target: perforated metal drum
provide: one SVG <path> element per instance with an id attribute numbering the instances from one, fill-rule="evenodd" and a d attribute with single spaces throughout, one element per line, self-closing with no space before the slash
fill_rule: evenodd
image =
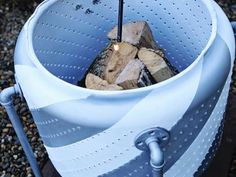
<path id="1" fill-rule="evenodd" d="M 63 177 L 83 177 L 106 176 L 112 177 L 119 176 L 125 177 L 130 176 L 138 177 L 151 176 L 152 171 L 149 161 L 149 153 L 138 150 L 134 145 L 135 136 L 144 130 L 153 127 L 162 127 L 170 132 L 170 142 L 162 148 L 165 156 L 164 177 L 183 177 L 198 176 L 203 172 L 214 155 L 221 138 L 224 113 L 227 100 L 232 71 L 232 66 L 235 53 L 235 45 L 232 28 L 224 13 L 212 0 L 152 0 L 147 1 L 139 0 L 126 0 L 124 6 L 124 22 L 137 21 L 147 21 L 159 46 L 164 49 L 165 53 L 171 64 L 181 72 L 171 79 L 148 87 L 123 91 L 95 91 L 76 86 L 77 82 L 81 80 L 96 56 L 108 44 L 107 34 L 117 22 L 118 1 L 104 0 L 97 1 L 87 0 L 47 0 L 42 3 L 25 25 L 19 37 L 15 53 L 15 63 L 16 77 L 36 123 L 50 158 L 58 171 Z"/>

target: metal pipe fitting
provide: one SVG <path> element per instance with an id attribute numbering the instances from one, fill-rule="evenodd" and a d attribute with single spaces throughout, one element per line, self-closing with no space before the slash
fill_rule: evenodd
<path id="1" fill-rule="evenodd" d="M 135 144 L 136 148 L 141 149 L 139 150 L 150 152 L 150 164 L 152 168 L 152 171 L 153 177 L 163 177 L 163 168 L 165 163 L 164 158 L 164 154 L 161 148 L 161 145 L 163 145 L 168 142 L 170 137 L 168 131 L 162 128 L 152 128 L 142 132 L 137 136 L 135 140 Z"/>
<path id="2" fill-rule="evenodd" d="M 0 94 L 0 101 L 1 105 L 5 106 L 4 107 L 9 105 L 9 107 L 12 103 L 12 96 L 16 94 L 16 91 L 14 86 L 12 87 L 10 87 L 3 90 Z"/>
<path id="3" fill-rule="evenodd" d="M 164 155 L 161 149 L 157 139 L 153 138 L 150 138 L 146 140 L 146 143 L 149 148 L 150 152 L 150 156 L 151 160 L 150 158 L 151 162 L 150 160 L 152 166 L 155 167 L 160 168 L 158 167 L 163 166 L 164 162 Z"/>
<path id="4" fill-rule="evenodd" d="M 32 149 L 28 141 L 27 137 L 25 133 L 21 122 L 19 117 L 16 112 L 15 108 L 13 104 L 13 96 L 21 93 L 20 92 L 18 85 L 14 85 L 14 86 L 4 89 L 0 94 L 0 104 L 5 108 L 9 118 L 13 126 L 19 140 L 22 146 L 28 160 L 35 176 L 37 177 L 41 177 L 40 169 L 39 168 L 35 157 Z"/>
<path id="5" fill-rule="evenodd" d="M 153 170 L 153 177 L 162 177 L 163 175 L 164 159 L 164 155 L 163 151 L 162 151 L 157 139 L 153 138 L 151 138 L 146 140 L 146 144 L 148 145 L 150 153 L 150 165 L 152 166 Z"/>

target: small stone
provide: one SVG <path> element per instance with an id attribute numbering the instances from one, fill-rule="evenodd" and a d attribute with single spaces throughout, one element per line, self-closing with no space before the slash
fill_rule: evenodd
<path id="1" fill-rule="evenodd" d="M 13 138 L 11 137 L 13 136 L 8 136 L 7 140 L 10 142 L 10 140 L 11 142 Z"/>
<path id="2" fill-rule="evenodd" d="M 30 124 L 29 128 L 30 126 L 30 129 L 32 129 L 36 127 L 35 124 Z"/>
<path id="3" fill-rule="evenodd" d="M 17 155 L 13 155 L 13 157 L 15 160 L 19 157 Z"/>
<path id="4" fill-rule="evenodd" d="M 19 113 L 22 114 L 26 112 L 28 110 L 26 109 L 28 108 L 25 107 L 21 108 Z"/>
<path id="5" fill-rule="evenodd" d="M 5 150 L 6 148 L 7 147 L 3 144 L 1 144 L 1 150 Z"/>
<path id="6" fill-rule="evenodd" d="M 7 128 L 5 128 L 1 131 L 4 133 L 8 133 L 9 131 L 9 129 Z"/>
<path id="7" fill-rule="evenodd" d="M 31 140 L 31 142 L 34 142 L 38 139 L 36 137 L 32 137 Z"/>
<path id="8" fill-rule="evenodd" d="M 27 121 L 27 117 L 26 116 L 22 116 L 22 119 L 24 122 Z"/>
<path id="9" fill-rule="evenodd" d="M 31 173 L 31 171 L 32 171 L 30 167 L 27 167 L 26 169 L 27 173 Z"/>
<path id="10" fill-rule="evenodd" d="M 14 72 L 9 70 L 9 71 L 6 72 L 6 75 L 9 76 L 13 76 L 14 74 Z"/>
<path id="11" fill-rule="evenodd" d="M 10 123 L 5 126 L 8 128 L 12 128 L 13 127 L 12 124 L 10 124 Z"/>
<path id="12" fill-rule="evenodd" d="M 8 162 L 6 163 L 4 163 L 2 167 L 5 171 L 10 165 Z"/>

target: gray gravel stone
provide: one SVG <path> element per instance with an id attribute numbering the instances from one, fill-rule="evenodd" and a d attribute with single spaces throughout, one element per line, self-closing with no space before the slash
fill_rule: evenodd
<path id="1" fill-rule="evenodd" d="M 33 0 L 28 0 L 29 3 L 24 4 L 25 7 L 21 7 L 17 6 L 13 7 L 12 0 L 0 0 L 0 91 L 14 84 L 13 54 L 16 40 L 19 33 L 26 20 L 27 20 L 32 13 L 37 4 Z M 0 177 L 21 177 L 28 177 L 33 176 L 32 171 L 25 157 L 25 155 L 17 137 L 16 136 L 11 124 L 7 117 L 4 109 L 0 106 L 0 143 L 1 141 L 0 150 Z M 14 101 L 17 110 L 20 114 L 24 125 L 24 129 L 27 133 L 28 137 L 35 152 L 38 159 L 39 165 L 42 167 L 46 162 L 48 158 L 45 150 L 39 137 L 38 132 L 34 123 L 32 117 L 27 108 L 26 104 L 21 102 L 20 98 L 16 98 Z M 2 2 L 6 2 L 3 4 Z"/>

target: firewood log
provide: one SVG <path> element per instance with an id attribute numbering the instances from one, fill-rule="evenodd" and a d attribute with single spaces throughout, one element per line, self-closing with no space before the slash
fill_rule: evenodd
<path id="1" fill-rule="evenodd" d="M 163 57 L 165 56 L 159 51 L 155 51 L 151 49 L 143 48 L 141 48 L 138 53 L 138 58 L 145 64 L 147 68 L 150 72 L 153 77 L 156 81 L 156 82 L 160 82 L 170 78 L 175 75 L 174 74 L 174 73 L 170 68 Z"/>
<path id="2" fill-rule="evenodd" d="M 110 84 L 105 80 L 104 80 L 97 76 L 93 74 L 89 73 L 90 74 L 87 74 L 85 82 L 86 88 L 98 90 L 111 90 L 109 91 L 114 90 L 112 91 L 119 90 L 123 90 L 123 88 L 115 84 Z"/>
<path id="3" fill-rule="evenodd" d="M 111 43 L 95 58 L 94 62 L 93 62 L 88 70 L 88 73 L 91 73 L 103 79 L 104 79 L 105 75 L 104 77 L 104 72 L 107 67 L 109 59 L 110 59 L 113 53 L 114 49 L 114 45 Z"/>
<path id="4" fill-rule="evenodd" d="M 117 78 L 115 83 L 125 89 L 132 89 L 142 87 L 149 86 L 156 83 L 152 77 L 143 63 L 138 59 L 133 59 L 128 63 L 124 69 Z"/>
<path id="5" fill-rule="evenodd" d="M 137 48 L 132 45 L 131 45 L 127 43 L 123 42 L 118 44 L 119 46 L 119 50 L 113 50 L 113 52 L 109 59 L 108 58 L 108 63 L 106 69 L 105 67 L 104 75 L 104 79 L 108 81 L 108 83 L 115 83 L 116 80 L 119 75 L 130 61 L 136 57 L 138 50 Z"/>
<path id="6" fill-rule="evenodd" d="M 156 50 L 158 47 L 155 41 L 151 30 L 147 22 L 143 21 L 138 21 L 140 22 L 131 22 L 123 25 L 122 30 L 122 41 L 127 42 L 140 48 L 141 47 L 151 48 Z M 108 38 L 112 40 L 116 40 L 117 36 L 117 27 L 116 25 L 108 34 Z"/>

